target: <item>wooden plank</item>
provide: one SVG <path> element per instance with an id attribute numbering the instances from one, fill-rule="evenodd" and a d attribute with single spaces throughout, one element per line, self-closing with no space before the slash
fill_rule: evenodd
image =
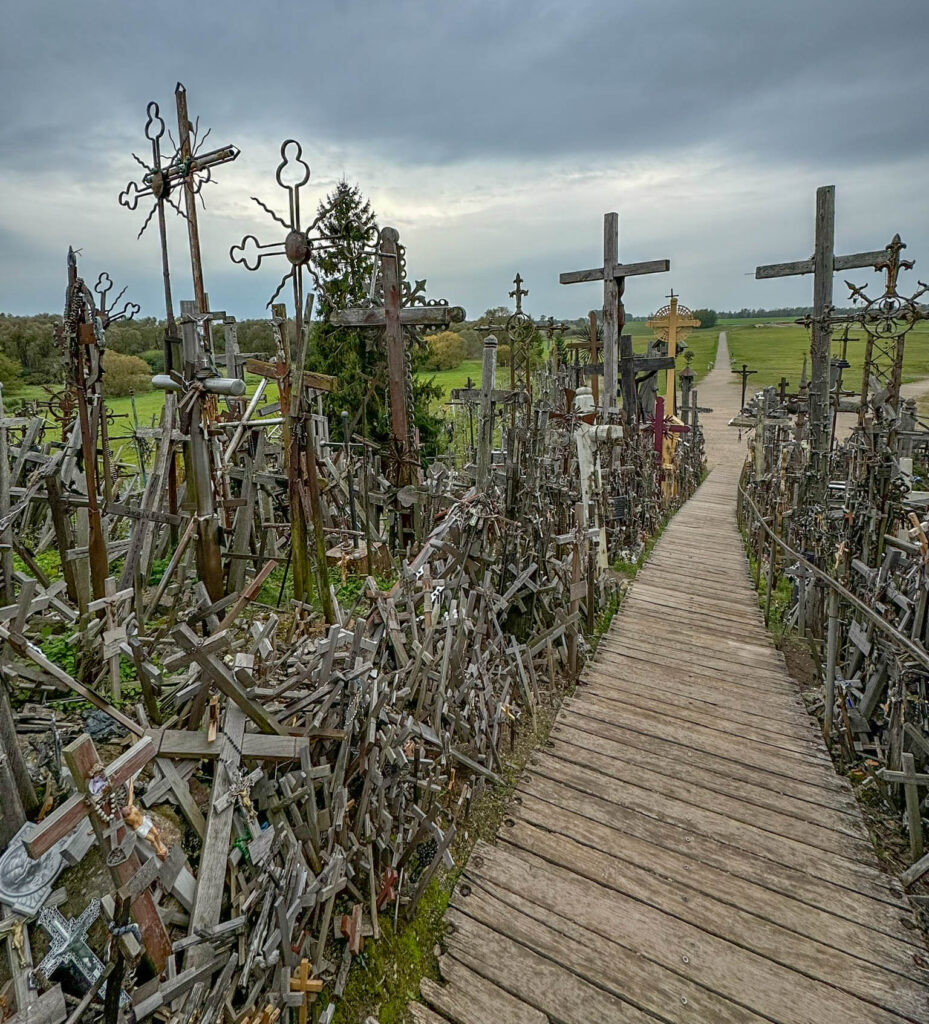
<path id="1" fill-rule="evenodd" d="M 675 971 L 715 993 L 783 1024 L 810 1024 L 810 1006 L 816 1006 L 816 1024 L 848 1024 L 849 1020 L 866 1020 L 871 1024 L 899 1024 L 899 1016 L 894 1012 L 821 983 L 691 925 L 553 865 L 523 850 L 518 856 L 501 847 L 480 846 L 482 866 L 468 869 L 467 878 L 477 877 L 549 908 L 572 921 L 580 916 L 588 930 L 611 938 L 617 934 L 616 920 L 622 920 L 624 934 L 634 934 L 637 954 Z M 924 1006 L 910 1020 L 918 1020 Z"/>
<path id="2" fill-rule="evenodd" d="M 690 829 L 694 832 L 722 840 L 746 852 L 761 850 L 766 858 L 875 897 L 898 903 L 887 879 L 870 863 L 857 863 L 745 822 L 732 820 L 723 814 L 664 795 L 656 800 L 656 794 L 645 786 L 626 784 L 618 787 L 599 774 L 559 760 L 539 759 L 539 763 L 531 768 L 531 773 L 565 783 L 580 792 L 593 794 L 619 806 L 624 806 L 653 816 L 660 820 Z"/>
<path id="3" fill-rule="evenodd" d="M 540 1011 L 528 1005 L 474 972 L 457 960 L 447 956 L 440 959 L 440 969 L 445 985 L 440 985 L 425 977 L 420 983 L 420 991 L 424 1000 L 455 1024 L 486 1024 L 489 1020 L 499 1024 L 548 1024 L 548 1017 Z"/>
<path id="4" fill-rule="evenodd" d="M 717 899 L 748 910 L 772 922 L 862 959 L 916 979 L 925 977 L 913 959 L 922 951 L 916 940 L 891 937 L 868 924 L 855 922 L 787 893 L 770 888 L 768 875 L 762 874 L 757 882 L 707 862 L 691 844 L 685 844 L 682 852 L 641 837 L 637 831 L 601 823 L 524 793 L 519 806 L 519 819 L 502 837 L 514 843 L 520 830 L 532 826 L 583 844 L 623 862 L 646 866 L 659 878 L 674 879 Z"/>
<path id="5" fill-rule="evenodd" d="M 601 754 L 572 744 L 563 739 L 540 758 L 537 767 L 557 770 L 559 761 L 578 766 L 624 785 L 637 785 L 656 794 L 673 798 L 724 815 L 731 821 L 748 824 L 777 836 L 784 836 L 857 863 L 861 857 L 867 858 L 873 848 L 867 838 L 829 828 L 742 798 L 725 793 L 721 787 L 709 788 L 696 782 L 690 772 L 679 772 L 676 778 L 625 760 Z"/>
<path id="6" fill-rule="evenodd" d="M 742 850 L 714 836 L 696 832 L 686 825 L 663 821 L 650 813 L 619 806 L 594 795 L 580 793 L 564 783 L 537 776 L 526 776 L 518 785 L 517 791 L 528 818 L 532 818 L 534 801 L 553 805 L 568 823 L 574 815 L 584 818 L 586 829 L 600 825 L 621 830 L 642 840 L 683 855 L 780 894 L 860 925 L 878 930 L 898 940 L 910 942 L 914 936 L 900 923 L 908 910 L 902 900 L 890 902 L 830 882 L 793 865 L 783 865 L 767 857 L 762 849 Z"/>
<path id="7" fill-rule="evenodd" d="M 596 984 L 592 984 L 571 970 L 568 957 L 561 961 L 551 959 L 500 933 L 454 907 L 446 915 L 447 922 L 454 928 L 454 956 L 477 974 L 491 981 L 515 997 L 544 1012 L 551 1018 L 564 1024 L 614 1024 L 655 1024 L 656 1018 Z"/>
<path id="8" fill-rule="evenodd" d="M 766 787 L 757 786 L 739 779 L 736 773 L 724 775 L 688 762 L 684 764 L 677 760 L 572 728 L 573 722 L 569 720 L 566 724 L 557 723 L 550 735 L 555 745 L 551 749 L 558 756 L 581 759 L 589 766 L 607 765 L 617 761 L 661 774 L 672 780 L 684 778 L 703 789 L 819 826 L 826 826 L 838 833 L 850 836 L 865 844 L 870 853 L 870 841 L 859 816 L 847 809 L 838 810 L 825 803 L 814 804 Z"/>
<path id="9" fill-rule="evenodd" d="M 540 907 L 537 901 L 470 873 L 453 896 L 451 916 L 461 931 L 507 950 L 502 938 L 512 940 L 531 953 L 568 968 L 580 983 L 631 1002 L 651 1020 L 681 1022 L 688 1020 L 711 1021 L 715 1024 L 760 1024 L 761 1018 L 630 949 L 624 929 L 618 927 L 612 936 L 601 936 L 570 918 Z M 608 1021 L 625 1020 L 620 1007 L 592 1003 L 588 1020 Z M 561 1021 L 562 1008 L 545 989 L 537 997 L 544 1000 L 549 1017 Z M 597 1010 L 607 1010 L 613 1015 L 603 1016 Z"/>
<path id="10" fill-rule="evenodd" d="M 660 875 L 631 861 L 621 860 L 570 839 L 520 823 L 504 832 L 503 837 L 521 857 L 526 853 L 594 883 L 627 896 L 716 937 L 753 952 L 781 966 L 796 971 L 905 1016 L 915 1013 L 926 996 L 920 990 L 921 970 L 913 963 L 912 955 L 901 955 L 890 968 L 875 964 L 868 958 L 853 957 L 841 948 L 776 923 L 757 913 L 753 905 L 742 906 L 728 894 L 721 897 L 704 894 L 689 883 L 689 875 Z"/>

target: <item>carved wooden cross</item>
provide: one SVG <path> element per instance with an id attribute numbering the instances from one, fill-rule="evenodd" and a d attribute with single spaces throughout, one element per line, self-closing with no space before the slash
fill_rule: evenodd
<path id="1" fill-rule="evenodd" d="M 37 827 L 25 844 L 29 856 L 38 858 L 88 817 L 102 851 L 106 849 L 106 835 L 112 823 L 103 820 L 94 807 L 91 782 L 100 780 L 93 770 L 100 762 L 95 746 L 89 735 L 83 734 L 65 748 L 64 756 L 78 790 L 77 794 L 68 799 Z M 161 972 L 171 951 L 171 942 L 150 892 L 146 889 L 133 900 L 132 913 L 139 926 L 143 942 L 157 972 Z M 156 756 L 156 748 L 151 739 L 145 736 L 104 769 L 106 790 L 115 792 Z M 108 865 L 117 888 L 129 882 L 142 866 L 136 852 L 131 852 L 124 860 Z M 128 834 L 126 825 L 119 823 L 115 829 L 115 840 L 120 846 Z"/>
<path id="2" fill-rule="evenodd" d="M 814 469 L 821 473 L 824 468 L 824 459 L 830 448 L 829 388 L 830 384 L 830 355 L 832 326 L 830 319 L 833 295 L 833 274 L 838 271 L 875 266 L 886 257 L 885 249 L 836 257 L 834 252 L 835 208 L 835 185 L 818 187 L 816 197 L 815 246 L 813 255 L 807 259 L 793 262 L 758 266 L 755 273 L 756 279 L 766 279 L 813 274 L 813 311 L 811 323 L 811 378 L 809 392 L 811 451 Z"/>
<path id="3" fill-rule="evenodd" d="M 619 264 L 619 242 L 618 213 L 612 212 L 604 215 L 604 257 L 602 266 L 594 269 L 562 273 L 559 279 L 561 284 L 603 281 L 602 345 L 604 368 L 604 392 L 601 398 L 602 412 L 604 420 L 615 406 L 617 391 L 617 356 L 618 342 L 625 320 L 623 297 L 626 278 L 668 271 L 670 267 L 670 260 L 660 260 L 628 264 Z"/>
<path id="4" fill-rule="evenodd" d="M 666 386 L 666 402 L 670 404 L 669 414 L 674 415 L 676 408 L 676 395 L 675 372 L 678 340 L 687 336 L 691 329 L 699 327 L 700 323 L 686 307 L 679 307 L 678 300 L 672 289 L 669 296 L 670 302 L 669 306 L 659 310 L 655 317 L 647 322 L 647 326 L 659 331 L 659 336 L 668 343 L 668 356 L 673 360 L 667 369 Z"/>
<path id="5" fill-rule="evenodd" d="M 352 307 L 332 313 L 329 321 L 337 326 L 383 330 L 385 334 L 392 436 L 396 451 L 396 467 L 394 483 L 400 487 L 419 481 L 419 463 L 413 451 L 412 426 L 409 415 L 410 396 L 404 328 L 429 327 L 445 327 L 464 320 L 465 312 L 461 307 L 453 307 L 441 300 L 431 300 L 427 303 L 422 294 L 425 288 L 425 280 L 417 281 L 414 288 L 405 280 L 403 269 L 405 251 L 399 242 L 399 234 L 394 227 L 385 227 L 380 232 L 378 250 L 383 303 L 379 306 Z"/>

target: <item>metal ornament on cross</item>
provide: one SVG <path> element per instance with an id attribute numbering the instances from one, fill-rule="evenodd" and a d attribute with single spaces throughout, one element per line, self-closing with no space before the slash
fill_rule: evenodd
<path id="1" fill-rule="evenodd" d="M 647 322 L 647 326 L 655 330 L 658 338 L 668 343 L 668 356 L 675 361 L 677 356 L 677 343 L 687 337 L 692 329 L 700 327 L 700 322 L 688 307 L 680 304 L 672 288 L 668 297 L 670 303 L 660 308 L 652 318 Z M 674 415 L 676 411 L 676 398 L 675 365 L 672 364 L 666 371 L 666 402 L 670 402 L 669 414 Z"/>
<path id="2" fill-rule="evenodd" d="M 257 271 L 266 258 L 284 256 L 290 265 L 267 303 L 267 309 L 271 307 L 288 282 L 292 283 L 297 333 L 301 331 L 304 305 L 304 269 L 310 274 L 317 288 L 322 286 L 314 263 L 317 254 L 333 247 L 335 239 L 319 231 L 320 224 L 334 209 L 334 203 L 324 205 L 310 224 L 304 227 L 301 209 L 301 190 L 310 182 L 311 168 L 303 158 L 303 147 L 296 139 L 285 139 L 280 148 L 281 160 L 274 175 L 278 185 L 287 192 L 288 212 L 286 220 L 257 197 L 251 197 L 256 204 L 287 232 L 283 239 L 264 244 L 253 234 L 245 235 L 239 244 L 230 248 L 229 255 L 233 263 L 244 266 L 248 271 Z M 377 239 L 376 228 L 372 227 L 363 239 L 358 240 L 362 250 L 372 251 Z"/>

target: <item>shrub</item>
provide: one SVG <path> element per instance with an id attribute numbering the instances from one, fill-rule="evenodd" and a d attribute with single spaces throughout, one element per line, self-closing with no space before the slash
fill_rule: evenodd
<path id="1" fill-rule="evenodd" d="M 428 350 L 424 363 L 425 369 L 440 371 L 454 368 L 462 362 L 466 354 L 466 344 L 455 332 L 445 331 L 431 336 L 427 338 Z"/>
<path id="2" fill-rule="evenodd" d="M 11 393 L 19 389 L 23 385 L 22 372 L 22 366 L 18 361 L 0 352 L 0 379 L 5 393 Z"/>
<path id="3" fill-rule="evenodd" d="M 103 356 L 103 388 L 105 397 L 125 397 L 131 392 L 146 392 L 152 390 L 151 370 L 147 362 L 136 356 L 126 355 L 107 349 Z"/>
<path id="4" fill-rule="evenodd" d="M 164 373 L 164 352 L 159 349 L 145 350 L 140 354 L 140 358 L 144 360 L 148 365 L 152 374 Z"/>

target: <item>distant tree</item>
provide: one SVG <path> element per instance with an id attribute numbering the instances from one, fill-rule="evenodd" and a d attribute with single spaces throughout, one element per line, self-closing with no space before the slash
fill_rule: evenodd
<path id="1" fill-rule="evenodd" d="M 465 358 L 467 351 L 466 345 L 461 336 L 451 331 L 442 331 L 427 337 L 427 350 L 422 364 L 424 369 L 440 371 L 451 369 L 459 365 Z"/>
<path id="2" fill-rule="evenodd" d="M 0 383 L 3 387 L 4 394 L 10 394 L 20 389 L 23 385 L 22 374 L 22 367 L 18 361 L 0 353 Z"/>
<path id="3" fill-rule="evenodd" d="M 715 326 L 717 322 L 717 311 L 710 309 L 699 309 L 693 311 L 694 318 L 698 320 L 701 328 L 711 328 Z"/>
<path id="4" fill-rule="evenodd" d="M 103 356 L 103 389 L 105 397 L 124 397 L 132 391 L 138 393 L 152 390 L 150 365 L 139 357 L 120 353 L 107 349 Z"/>
<path id="5" fill-rule="evenodd" d="M 162 373 L 164 370 L 164 353 L 162 349 L 151 349 L 153 350 L 143 351 L 139 357 L 147 363 L 152 374 Z"/>

